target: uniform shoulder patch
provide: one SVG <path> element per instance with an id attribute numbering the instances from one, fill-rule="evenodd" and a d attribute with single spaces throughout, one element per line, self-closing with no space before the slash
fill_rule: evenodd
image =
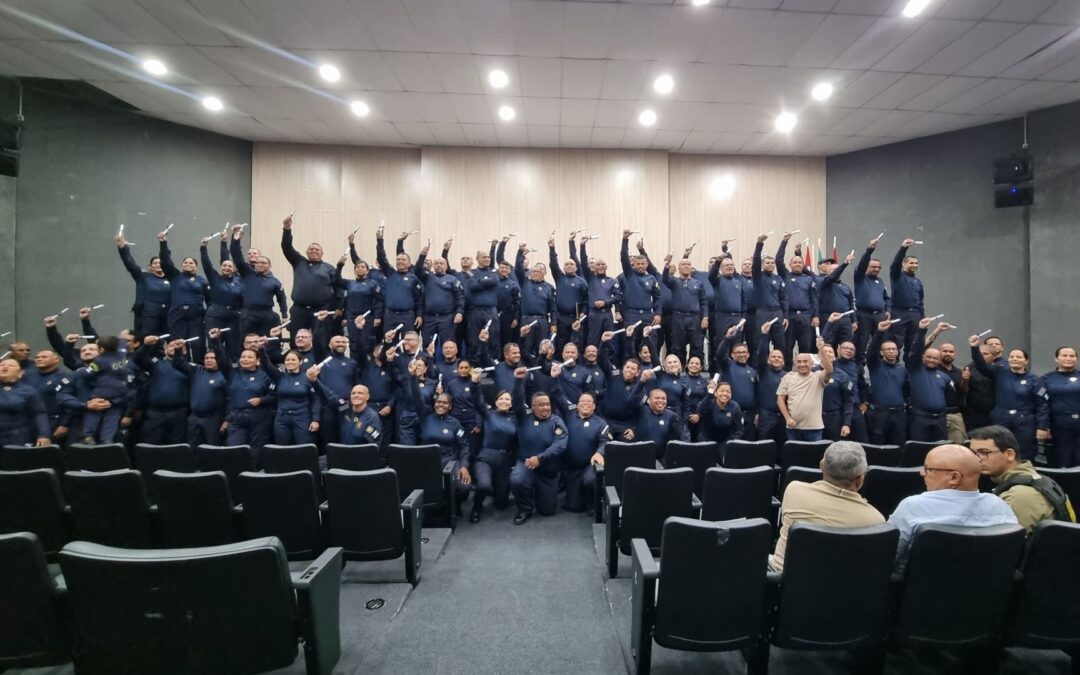
<path id="1" fill-rule="evenodd" d="M 557 436 L 561 436 L 563 432 L 562 428 L 560 426 L 556 426 L 554 430 L 554 434 Z"/>

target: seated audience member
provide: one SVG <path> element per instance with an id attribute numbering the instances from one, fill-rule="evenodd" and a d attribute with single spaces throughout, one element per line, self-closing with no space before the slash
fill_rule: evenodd
<path id="1" fill-rule="evenodd" d="M 1006 503 L 994 495 L 979 492 L 980 461 L 972 451 L 960 445 L 946 444 L 932 449 L 927 455 L 921 472 L 928 492 L 904 498 L 888 520 L 900 530 L 896 568 L 899 573 L 905 566 L 911 543 L 918 527 L 926 523 L 972 527 L 985 527 L 1018 522 L 1016 516 Z"/>
<path id="2" fill-rule="evenodd" d="M 784 492 L 781 508 L 781 529 L 774 553 L 770 558 L 770 567 L 776 571 L 783 571 L 787 540 L 791 526 L 797 521 L 834 527 L 852 528 L 863 527 L 884 523 L 885 517 L 859 494 L 868 468 L 865 452 L 859 444 L 849 441 L 837 441 L 828 446 L 819 465 L 824 479 L 811 483 L 792 481 Z"/>
<path id="3" fill-rule="evenodd" d="M 1064 490 L 1054 481 L 1037 473 L 1030 461 L 1020 459 L 1017 440 L 1014 434 L 1003 426 L 993 425 L 973 430 L 970 434 L 970 447 L 980 462 L 983 474 L 988 475 L 996 485 L 993 492 L 1010 506 L 1020 524 L 1030 533 L 1041 520 L 1056 519 L 1074 522 L 1075 518 L 1072 507 Z"/>

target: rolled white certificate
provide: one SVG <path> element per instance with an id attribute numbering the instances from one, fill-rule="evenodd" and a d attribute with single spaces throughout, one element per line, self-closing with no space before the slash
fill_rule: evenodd
<path id="1" fill-rule="evenodd" d="M 659 365 L 649 369 L 654 373 L 658 372 L 662 370 L 663 366 Z"/>
<path id="2" fill-rule="evenodd" d="M 58 315 L 62 315 L 69 311 L 69 309 L 68 307 L 64 307 L 58 314 Z"/>
<path id="3" fill-rule="evenodd" d="M 121 235 L 123 234 L 125 226 L 122 222 L 119 226 L 119 230 L 118 234 Z"/>
<path id="4" fill-rule="evenodd" d="M 438 337 L 438 333 L 435 333 L 432 338 L 429 344 L 433 346 L 436 342 Z"/>
<path id="5" fill-rule="evenodd" d="M 291 323 L 291 319 L 289 319 L 280 324 L 279 328 L 280 327 L 283 328 L 287 326 Z"/>
<path id="6" fill-rule="evenodd" d="M 168 338 L 171 337 L 171 334 L 167 333 L 162 335 L 157 336 L 158 340 L 163 340 Z"/>
<path id="7" fill-rule="evenodd" d="M 398 342 L 393 348 L 397 352 L 402 346 L 405 340 L 404 341 L 404 338 Z"/>
<path id="8" fill-rule="evenodd" d="M 369 310 L 365 311 L 361 316 L 360 314 L 360 318 L 366 318 L 371 312 L 370 308 Z"/>
<path id="9" fill-rule="evenodd" d="M 888 322 L 891 324 L 895 324 L 903 320 L 900 318 L 894 318 L 896 319 L 892 319 Z"/>
<path id="10" fill-rule="evenodd" d="M 6 337 L 12 334 L 12 331 L 8 331 L 1 334 L 0 333 L 0 338 Z"/>
<path id="11" fill-rule="evenodd" d="M 943 313 L 941 313 L 930 318 L 931 321 L 937 320 L 942 318 L 946 315 Z"/>
<path id="12" fill-rule="evenodd" d="M 717 374 L 714 374 L 711 380 L 713 384 L 719 383 L 721 378 L 721 377 L 720 373 L 715 373 Z"/>
<path id="13" fill-rule="evenodd" d="M 535 326 L 538 322 L 538 320 L 534 320 L 528 324 L 527 325 L 523 327 L 531 328 Z"/>
<path id="14" fill-rule="evenodd" d="M 796 229 L 794 230 L 787 233 L 787 234 L 792 236 L 796 234 L 801 233 L 801 229 Z"/>
<path id="15" fill-rule="evenodd" d="M 489 319 L 485 324 L 484 329 L 482 329 L 486 331 L 490 328 L 492 321 L 492 319 Z"/>
<path id="16" fill-rule="evenodd" d="M 189 338 L 184 340 L 185 343 L 189 343 L 197 341 L 203 338 L 200 337 L 202 336 L 194 336 L 196 337 Z"/>
<path id="17" fill-rule="evenodd" d="M 762 326 L 766 328 L 770 327 L 779 320 L 779 316 L 775 318 L 771 319 Z"/>
<path id="18" fill-rule="evenodd" d="M 919 245 L 923 245 L 924 243 L 924 242 L 919 240 L 915 240 L 914 243 L 914 244 Z"/>
<path id="19" fill-rule="evenodd" d="M 390 332 L 395 333 L 401 329 L 405 325 L 402 323 L 400 323 Z"/>
<path id="20" fill-rule="evenodd" d="M 168 233 L 174 227 L 174 223 L 171 223 L 166 227 L 165 232 Z"/>
<path id="21" fill-rule="evenodd" d="M 876 238 L 878 240 L 879 240 L 883 237 L 886 232 L 886 231 L 883 230 Z"/>
<path id="22" fill-rule="evenodd" d="M 82 339 L 93 340 L 91 339 L 96 339 L 97 335 L 80 335 L 79 337 Z"/>
<path id="23" fill-rule="evenodd" d="M 978 337 L 982 338 L 988 335 L 992 332 L 992 329 L 988 329 L 978 334 Z"/>
<path id="24" fill-rule="evenodd" d="M 738 330 L 742 329 L 746 322 L 746 318 L 742 318 L 735 326 L 737 330 Z"/>
<path id="25" fill-rule="evenodd" d="M 226 327 L 224 328 L 220 328 L 218 332 L 221 333 L 229 332 L 231 329 L 230 327 Z"/>
<path id="26" fill-rule="evenodd" d="M 96 310 L 105 307 L 105 304 L 96 304 L 91 307 L 91 310 Z"/>
<path id="27" fill-rule="evenodd" d="M 856 310 L 852 309 L 841 313 L 841 316 L 845 316 L 849 315 L 854 314 Z"/>
<path id="28" fill-rule="evenodd" d="M 533 366 L 535 367 L 530 367 L 526 370 L 530 372 L 542 369 L 543 366 Z"/>
<path id="29" fill-rule="evenodd" d="M 210 240 L 220 237 L 223 234 L 220 232 L 216 232 L 206 237 Z"/>
<path id="30" fill-rule="evenodd" d="M 319 363 L 317 367 L 321 368 L 327 364 L 332 361 L 333 357 L 331 354 L 330 356 L 328 356 Z"/>
<path id="31" fill-rule="evenodd" d="M 612 331 L 612 336 L 624 333 L 626 332 L 626 328 L 621 328 L 623 329 L 618 329 L 614 331 Z"/>

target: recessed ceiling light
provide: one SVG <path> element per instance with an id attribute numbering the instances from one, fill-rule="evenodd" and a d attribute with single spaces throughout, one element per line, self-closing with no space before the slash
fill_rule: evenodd
<path id="1" fill-rule="evenodd" d="M 370 110 L 369 106 L 365 102 L 358 100 L 350 102 L 350 108 L 353 113 L 359 117 L 365 117 L 369 114 Z"/>
<path id="2" fill-rule="evenodd" d="M 915 17 L 925 10 L 928 5 L 930 4 L 931 0 L 909 0 L 908 2 L 902 11 L 903 16 L 910 18 Z"/>
<path id="3" fill-rule="evenodd" d="M 653 83 L 653 87 L 656 92 L 660 94 L 668 94 L 673 90 L 674 84 L 673 77 L 669 74 L 662 74 L 655 79 Z"/>
<path id="4" fill-rule="evenodd" d="M 341 74 L 338 68 L 330 64 L 321 64 L 318 69 L 319 74 L 325 81 L 332 82 L 336 82 L 340 80 Z"/>
<path id="5" fill-rule="evenodd" d="M 212 96 L 203 97 L 202 103 L 208 110 L 216 112 L 223 110 L 223 103 L 219 98 Z"/>
<path id="6" fill-rule="evenodd" d="M 695 6 L 703 6 L 709 4 L 710 0 L 692 0 L 692 4 Z"/>
<path id="7" fill-rule="evenodd" d="M 823 101 L 831 97 L 834 91 L 833 85 L 827 82 L 821 82 L 814 86 L 811 92 L 813 98 L 819 101 Z"/>
<path id="8" fill-rule="evenodd" d="M 646 109 L 639 114 L 638 121 L 643 126 L 649 127 L 655 124 L 657 120 L 657 115 L 652 109 Z"/>
<path id="9" fill-rule="evenodd" d="M 165 65 L 160 60 L 154 59 L 147 59 L 142 63 L 143 68 L 149 73 L 156 76 L 161 76 L 166 75 L 168 71 Z"/>
<path id="10" fill-rule="evenodd" d="M 797 124 L 797 117 L 794 113 L 788 112 L 782 112 L 775 118 L 775 126 L 776 130 L 785 133 L 791 132 Z"/>
<path id="11" fill-rule="evenodd" d="M 716 198 L 721 199 L 725 199 L 729 197 L 733 194 L 735 187 L 735 179 L 733 175 L 729 174 L 724 174 L 713 179 L 709 186 L 710 193 Z"/>
<path id="12" fill-rule="evenodd" d="M 510 121 L 514 119 L 516 115 L 514 108 L 508 105 L 502 105 L 498 110 L 498 114 L 501 119 L 505 121 Z"/>
<path id="13" fill-rule="evenodd" d="M 500 89 L 506 86 L 509 81 L 509 77 L 503 70 L 496 69 L 489 72 L 488 78 L 489 83 L 493 88 Z"/>

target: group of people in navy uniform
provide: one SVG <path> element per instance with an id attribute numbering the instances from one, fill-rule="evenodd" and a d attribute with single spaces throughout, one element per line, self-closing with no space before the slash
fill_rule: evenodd
<path id="1" fill-rule="evenodd" d="M 765 253 L 766 234 L 738 270 L 726 240 L 704 270 L 695 269 L 689 247 L 678 261 L 668 254 L 659 270 L 640 239 L 631 252 L 631 230 L 623 231 L 616 276 L 587 246 L 595 237 L 570 233 L 568 257 L 560 262 L 555 239 L 549 239 L 547 265 L 523 242 L 511 262 L 505 257 L 510 235 L 450 266 L 452 239 L 432 258 L 429 239 L 414 260 L 405 249 L 410 233 L 400 234 L 390 261 L 381 225 L 376 234 L 374 264 L 361 257 L 350 234 L 348 253 L 331 265 L 318 242 L 296 251 L 292 215 L 282 222 L 281 249 L 294 277 L 289 295 L 262 251 L 242 248 L 243 226 L 234 226 L 201 241 L 199 256 L 173 260 L 166 230 L 158 234 L 159 252 L 142 268 L 121 232 L 115 238 L 121 262 L 136 283 L 132 329 L 99 336 L 89 307 L 79 311 L 80 333 L 61 334 L 58 315 L 44 319 L 49 348 L 32 354 L 26 341 L 16 341 L 0 362 L 0 440 L 4 445 L 127 442 L 250 445 L 319 443 L 437 445 L 453 469 L 462 502 L 473 493 L 470 521 L 480 520 L 487 497 L 501 510 L 514 498 L 517 525 L 562 507 L 584 512 L 609 441 L 652 441 L 662 463 L 668 441 L 715 441 L 721 448 L 730 439 L 785 439 L 790 422 L 778 407 L 777 388 L 798 354 L 826 354 L 833 367 L 821 401 L 824 438 L 879 443 L 964 439 L 965 428 L 999 423 L 1016 434 L 1025 460 L 1044 446 L 1051 465 L 1080 466 L 1080 395 L 1075 348 L 1062 346 L 1055 354 L 1057 369 L 1042 376 L 1029 372 L 1029 355 L 989 334 L 967 339 L 972 362 L 960 368 L 955 345 L 938 339 L 953 326 L 926 316 L 924 291 L 910 239 L 901 242 L 884 280 L 874 238 L 860 257 L 819 260 L 816 274 L 784 233 L 774 257 Z M 212 239 L 219 239 L 217 267 L 209 254 Z M 852 288 L 843 278 L 853 262 Z"/>

